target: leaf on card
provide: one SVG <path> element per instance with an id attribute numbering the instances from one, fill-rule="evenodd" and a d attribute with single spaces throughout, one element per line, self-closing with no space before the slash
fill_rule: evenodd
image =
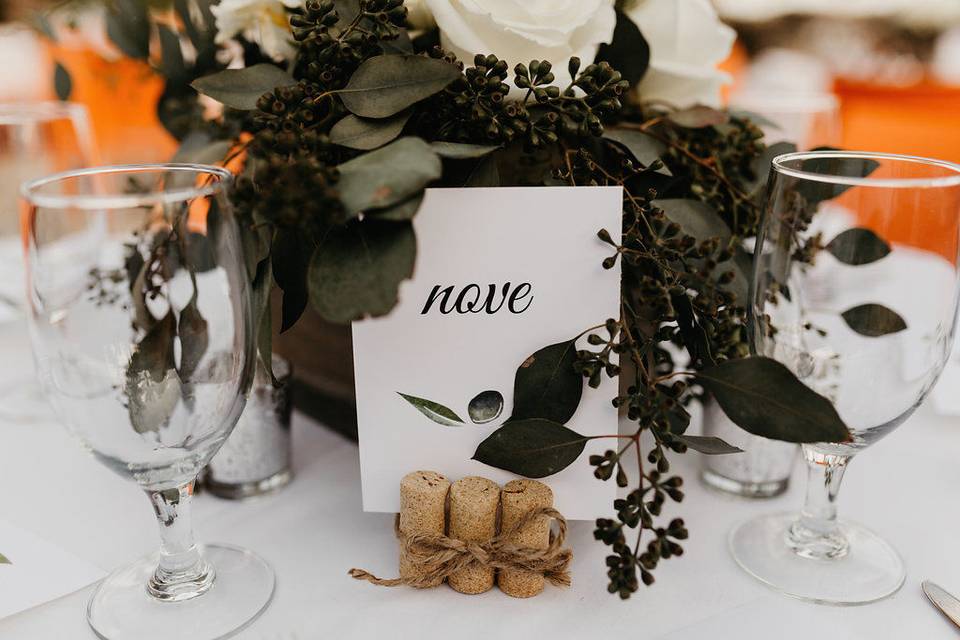
<path id="1" fill-rule="evenodd" d="M 435 402 L 422 398 L 397 392 L 400 396 L 428 418 L 438 424 L 445 426 L 461 426 L 466 423 L 453 411 L 445 406 Z"/>
<path id="2" fill-rule="evenodd" d="M 511 420 L 495 431 L 477 447 L 473 459 L 485 464 L 530 478 L 542 478 L 558 473 L 574 462 L 582 454 L 588 438 L 551 420 L 534 418 L 516 421 Z"/>
<path id="3" fill-rule="evenodd" d="M 531 418 L 543 419 L 564 424 L 572 418 L 580 403 L 583 386 L 583 376 L 574 367 L 577 351 L 575 341 L 571 340 L 544 347 L 527 358 L 517 369 L 514 386 L 514 406 L 511 421 L 525 420 Z"/>

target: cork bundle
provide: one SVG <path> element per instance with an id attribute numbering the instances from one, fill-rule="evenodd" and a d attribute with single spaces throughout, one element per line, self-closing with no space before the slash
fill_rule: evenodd
<path id="1" fill-rule="evenodd" d="M 507 595 L 524 598 L 540 594 L 547 581 L 559 586 L 567 586 L 570 582 L 568 567 L 573 554 L 563 547 L 566 528 L 564 518 L 553 509 L 553 496 L 549 486 L 533 480 L 513 480 L 502 488 L 490 480 L 479 477 L 467 477 L 452 483 L 441 474 L 430 471 L 417 471 L 404 476 L 400 488 L 401 507 L 397 522 L 397 535 L 401 542 L 400 579 L 386 581 L 359 569 L 352 569 L 350 575 L 383 586 L 407 585 L 419 588 L 436 587 L 445 581 L 456 591 L 467 594 L 478 594 L 488 591 L 496 584 Z M 558 523 L 558 533 L 551 534 L 551 519 Z"/>

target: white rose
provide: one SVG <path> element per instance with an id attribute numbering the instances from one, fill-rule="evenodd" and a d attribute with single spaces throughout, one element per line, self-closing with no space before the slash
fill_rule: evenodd
<path id="1" fill-rule="evenodd" d="M 664 101 L 681 109 L 698 103 L 719 108 L 721 87 L 730 81 L 729 75 L 715 68 L 729 55 L 736 37 L 735 31 L 721 22 L 709 0 L 642 0 L 628 12 L 628 16 L 637 24 L 650 46 L 651 51 L 650 66 L 638 89 L 641 99 Z"/>
<path id="2" fill-rule="evenodd" d="M 528 64 L 532 60 L 547 60 L 552 62 L 557 85 L 564 89 L 571 81 L 567 68 L 570 57 L 579 57 L 585 65 L 593 61 L 600 44 L 611 42 L 616 21 L 614 0 L 425 0 L 441 32 L 441 41 L 445 49 L 454 53 L 466 64 L 471 64 L 476 54 L 493 54 L 509 63 L 511 68 L 519 63 Z"/>
<path id="3" fill-rule="evenodd" d="M 219 4 L 212 6 L 211 10 L 216 18 L 217 35 L 215 41 L 222 45 L 240 33 L 246 38 L 257 43 L 265 54 L 275 59 L 290 59 L 296 53 L 289 23 L 289 15 L 285 9 L 302 6 L 302 0 L 222 0 Z"/>

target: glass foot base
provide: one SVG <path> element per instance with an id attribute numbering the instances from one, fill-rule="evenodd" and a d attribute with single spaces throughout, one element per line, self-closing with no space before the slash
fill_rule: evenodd
<path id="1" fill-rule="evenodd" d="M 226 545 L 204 545 L 203 556 L 215 569 L 215 580 L 210 589 L 201 596 L 181 602 L 163 602 L 148 596 L 147 583 L 157 566 L 158 555 L 154 554 L 116 571 L 101 582 L 88 604 L 87 619 L 97 636 L 105 640 L 213 640 L 232 636 L 250 624 L 266 609 L 274 594 L 275 578 L 272 568 L 258 556 L 242 548 Z"/>
<path id="2" fill-rule="evenodd" d="M 849 550 L 843 557 L 830 560 L 809 559 L 800 556 L 787 546 L 785 537 L 788 527 L 797 519 L 797 514 L 788 513 L 757 517 L 740 524 L 731 531 L 729 544 L 733 557 L 746 572 L 777 591 L 796 598 L 822 604 L 841 605 L 860 605 L 883 599 L 897 592 L 904 582 L 905 570 L 902 560 L 894 549 L 877 535 L 857 524 L 841 521 L 840 526 L 849 543 Z"/>

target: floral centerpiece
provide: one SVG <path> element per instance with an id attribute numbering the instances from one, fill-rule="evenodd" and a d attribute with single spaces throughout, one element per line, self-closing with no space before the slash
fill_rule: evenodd
<path id="1" fill-rule="evenodd" d="M 516 375 L 515 394 L 536 421 L 507 422 L 477 449 L 476 459 L 532 478 L 569 465 L 581 455 L 587 439 L 564 426 L 587 386 L 598 386 L 602 376 L 620 377 L 620 394 L 611 400 L 635 426 L 603 455 L 590 458 L 597 478 L 625 488 L 614 504 L 615 517 L 597 519 L 595 537 L 611 549 L 606 561 L 610 592 L 627 599 L 642 583 L 651 584 L 658 561 L 681 554 L 687 531 L 681 519 L 661 520 L 664 504 L 683 499 L 682 478 L 671 474 L 670 457 L 692 448 L 712 455 L 736 450 L 720 440 L 689 435 L 687 405 L 706 389 L 733 420 L 752 433 L 794 441 L 842 441 L 850 435 L 828 401 L 801 384 L 785 367 L 763 357 L 748 357 L 745 325 L 749 256 L 744 241 L 756 234 L 769 161 L 790 145 L 767 146 L 749 116 L 717 110 L 723 75 L 714 68 L 730 49 L 734 33 L 719 22 L 708 0 L 555 0 L 551 3 L 471 0 L 179 0 L 150 7 L 137 0 L 113 0 L 106 7 L 106 34 L 124 54 L 151 62 L 167 83 L 157 111 L 168 130 L 183 143 L 178 160 L 223 163 L 239 174 L 232 198 L 244 227 L 246 258 L 258 310 L 260 364 L 269 370 L 273 328 L 269 308 L 271 287 L 282 291 L 281 333 L 294 325 L 309 305 L 330 321 L 344 323 L 392 311 L 400 283 L 411 276 L 418 252 L 412 223 L 427 187 L 616 185 L 623 188 L 623 241 L 618 245 L 604 228 L 596 234 L 611 246 L 603 267 L 622 269 L 621 315 L 583 329 L 592 349 L 578 350 L 572 340 L 543 348 Z M 59 68 L 56 83 L 63 98 L 70 92 L 67 70 Z M 202 334 L 207 325 L 197 320 L 190 330 Z"/>

